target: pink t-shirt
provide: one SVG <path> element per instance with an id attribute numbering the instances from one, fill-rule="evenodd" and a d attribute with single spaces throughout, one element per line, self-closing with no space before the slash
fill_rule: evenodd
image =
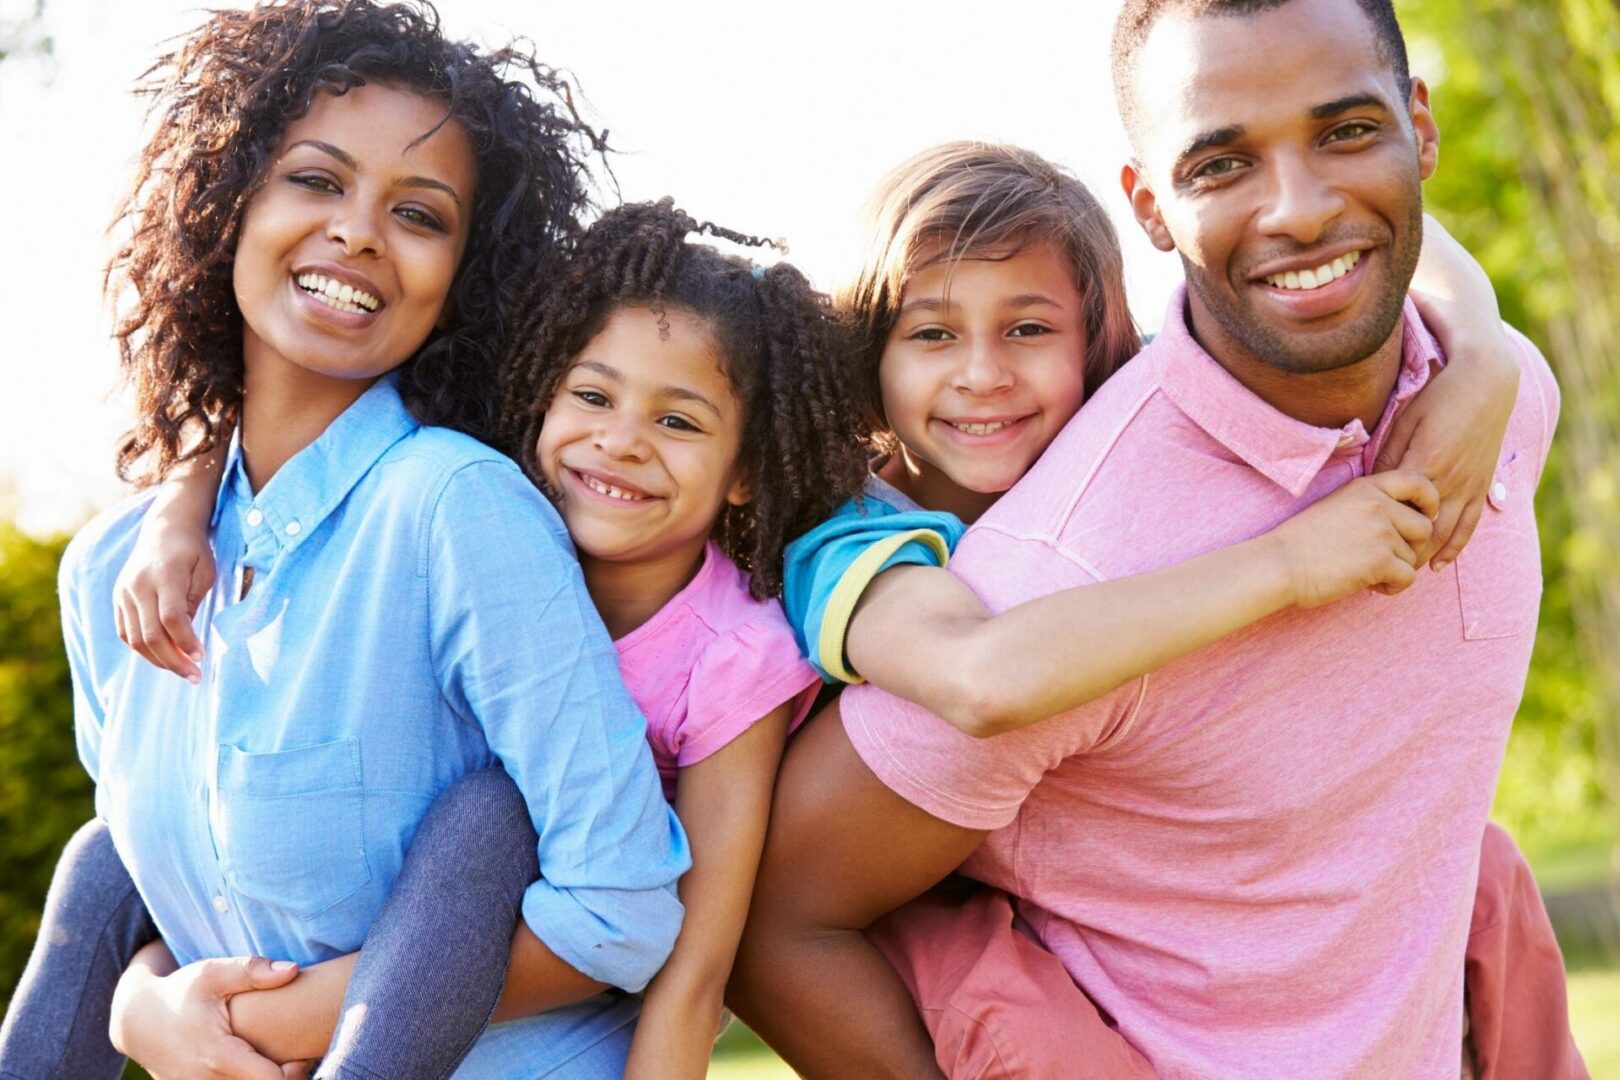
<path id="1" fill-rule="evenodd" d="M 1321 609 L 1284 612 L 1073 711 L 1003 737 L 976 741 L 915 706 L 864 685 L 842 694 L 843 721 L 858 753 L 886 785 L 933 816 L 992 833 L 963 870 L 1010 893 L 1033 931 L 1164 1077 L 1456 1077 L 1461 1034 L 1463 966 L 1482 830 L 1528 664 L 1542 585 L 1532 499 L 1557 417 L 1559 393 L 1539 352 L 1514 334 L 1524 375 L 1485 516 L 1461 558 L 1393 599 L 1368 592 Z M 1189 336 L 1178 294 L 1160 336 L 1098 392 L 1022 481 L 968 532 L 949 565 L 997 612 L 1053 590 L 1150 571 L 1262 533 L 1369 468 L 1396 411 L 1422 387 L 1442 358 L 1411 304 L 1405 309 L 1404 363 L 1390 407 L 1370 439 L 1358 420 L 1339 431 L 1306 426 L 1272 409 L 1234 380 Z"/>
<path id="2" fill-rule="evenodd" d="M 667 800 L 674 801 L 677 770 L 710 756 L 785 702 L 795 701 L 792 728 L 804 720 L 821 682 L 803 657 L 777 600 L 759 601 L 750 596 L 748 577 L 711 541 L 695 578 L 643 625 L 616 641 L 621 673 L 632 697 L 646 716 L 648 737 Z"/>

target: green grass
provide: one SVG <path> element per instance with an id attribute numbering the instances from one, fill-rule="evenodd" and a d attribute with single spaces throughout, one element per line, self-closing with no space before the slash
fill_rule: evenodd
<path id="1" fill-rule="evenodd" d="M 1581 1050 L 1593 1080 L 1620 1080 L 1620 964 L 1604 968 L 1572 971 L 1569 977 L 1571 1024 L 1577 1046 Z M 750 1074 L 731 1074 L 730 1080 L 741 1080 Z M 773 1075 L 760 1072 L 761 1078 Z"/>

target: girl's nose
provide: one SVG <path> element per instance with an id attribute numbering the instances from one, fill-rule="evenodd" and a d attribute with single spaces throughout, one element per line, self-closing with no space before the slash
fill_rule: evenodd
<path id="1" fill-rule="evenodd" d="M 955 373 L 954 384 L 956 389 L 977 396 L 986 396 L 1009 389 L 1013 382 L 1013 370 L 998 339 L 980 339 L 969 344 L 961 364 Z"/>
<path id="2" fill-rule="evenodd" d="M 641 461 L 646 459 L 649 445 L 639 423 L 617 416 L 602 419 L 596 428 L 593 443 L 605 456 L 617 460 Z"/>

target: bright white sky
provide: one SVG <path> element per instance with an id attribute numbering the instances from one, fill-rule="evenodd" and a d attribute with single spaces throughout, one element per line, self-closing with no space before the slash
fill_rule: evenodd
<path id="1" fill-rule="evenodd" d="M 801 3 L 735 2 L 572 4 L 493 0 L 443 0 L 439 7 L 450 34 L 495 43 L 526 33 L 544 61 L 571 69 L 585 88 L 593 119 L 623 152 L 614 166 L 627 200 L 670 195 L 693 213 L 742 230 L 789 239 L 793 260 L 825 289 L 849 272 L 858 213 L 876 179 L 905 156 L 942 140 L 967 137 L 1018 142 L 1072 168 L 1099 193 L 1124 238 L 1134 308 L 1144 326 L 1155 327 L 1180 268 L 1176 258 L 1155 252 L 1136 230 L 1115 180 L 1125 152 L 1107 81 L 1107 38 L 1118 0 L 1070 0 L 1008 5 L 950 0 Z M 116 380 L 116 362 L 98 286 L 107 251 L 103 232 L 137 149 L 140 113 L 128 90 L 166 38 L 196 25 L 201 0 L 46 0 L 46 22 L 56 50 L 53 72 L 25 62 L 0 67 L 0 188 L 5 256 L 0 262 L 0 511 L 15 511 L 26 528 L 71 528 L 121 493 L 111 471 L 111 446 L 127 414 L 108 394 Z M 24 0 L 0 0 L 0 18 L 32 6 Z"/>

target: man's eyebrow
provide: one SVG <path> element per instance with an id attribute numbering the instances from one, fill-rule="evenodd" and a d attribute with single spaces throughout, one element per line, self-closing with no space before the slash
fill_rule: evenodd
<path id="1" fill-rule="evenodd" d="M 408 176 L 399 181 L 399 186 L 411 188 L 424 188 L 442 191 L 454 201 L 459 209 L 463 204 L 458 193 L 449 185 L 441 181 L 421 176 Z M 293 144 L 289 149 L 300 146 L 308 146 L 318 150 L 336 159 L 350 169 L 357 169 L 358 165 L 354 157 L 337 146 L 320 140 L 306 139 Z"/>
<path id="2" fill-rule="evenodd" d="M 1179 163 L 1209 149 L 1231 145 L 1241 139 L 1245 132 L 1243 126 L 1234 124 L 1202 133 L 1188 142 L 1175 160 Z"/>
<path id="3" fill-rule="evenodd" d="M 1372 107 L 1389 112 L 1389 104 L 1383 99 L 1371 93 L 1356 93 L 1311 108 L 1310 116 L 1314 120 L 1325 120 L 1348 110 L 1364 107 Z"/>

